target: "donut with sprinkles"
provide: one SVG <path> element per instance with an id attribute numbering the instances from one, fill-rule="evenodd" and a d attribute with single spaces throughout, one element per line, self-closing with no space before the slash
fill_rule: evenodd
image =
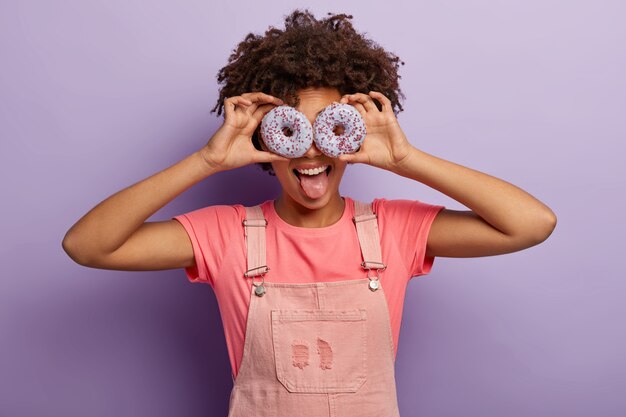
<path id="1" fill-rule="evenodd" d="M 366 132 L 365 124 L 361 115 L 352 105 L 334 102 L 323 110 L 317 117 L 313 126 L 315 144 L 324 154 L 335 158 L 342 154 L 354 153 L 357 152 L 365 138 Z M 336 135 L 334 129 L 340 125 L 343 129 L 343 133 Z"/>
<path id="2" fill-rule="evenodd" d="M 261 138 L 271 152 L 275 153 L 288 158 L 297 158 L 303 156 L 312 144 L 312 127 L 305 115 L 297 110 L 293 107 L 287 105 L 283 105 L 274 108 L 263 117 L 261 124 Z"/>

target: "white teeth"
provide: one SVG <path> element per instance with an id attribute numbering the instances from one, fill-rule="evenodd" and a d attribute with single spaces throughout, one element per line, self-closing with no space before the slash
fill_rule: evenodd
<path id="1" fill-rule="evenodd" d="M 325 171 L 328 166 L 329 165 L 325 165 L 314 169 L 298 169 L 297 171 L 302 174 L 311 175 L 316 175 L 324 171 Z"/>

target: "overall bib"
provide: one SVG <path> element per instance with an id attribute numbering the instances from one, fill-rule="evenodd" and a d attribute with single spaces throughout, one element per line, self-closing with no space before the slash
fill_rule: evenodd
<path id="1" fill-rule="evenodd" d="M 399 417 L 394 371 L 394 347 L 387 303 L 379 277 L 386 265 L 382 262 L 377 219 L 371 205 L 354 200 L 355 208 L 354 222 L 363 258 L 364 277 L 332 282 L 294 283 L 264 282 L 264 274 L 269 271 L 265 256 L 265 229 L 267 223 L 260 206 L 246 207 L 246 218 L 243 222 L 246 242 L 248 268 L 244 276 L 252 279 L 251 290 L 242 361 L 230 396 L 229 417 Z"/>

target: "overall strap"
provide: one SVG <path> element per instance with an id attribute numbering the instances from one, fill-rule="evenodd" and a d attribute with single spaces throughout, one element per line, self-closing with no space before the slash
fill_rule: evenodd
<path id="1" fill-rule="evenodd" d="M 242 223 L 244 227 L 246 245 L 247 249 L 247 270 L 243 276 L 247 278 L 265 274 L 269 269 L 266 264 L 266 227 L 268 222 L 264 217 L 261 207 L 259 205 L 251 207 L 245 207 L 246 213 L 246 218 Z"/>
<path id="2" fill-rule="evenodd" d="M 383 271 L 386 267 L 382 260 L 379 232 L 377 220 L 377 214 L 373 212 L 372 203 L 364 203 L 353 199 L 355 215 L 352 219 L 355 224 L 363 259 L 361 266 L 368 271 L 368 278 L 373 279 L 369 274 L 369 270 L 376 269 L 376 281 L 379 276 L 379 271 Z M 247 278 L 263 275 L 271 269 L 266 264 L 266 233 L 267 221 L 264 217 L 261 207 L 257 205 L 252 207 L 245 207 L 247 217 L 242 221 L 245 231 L 245 238 L 247 250 L 247 269 L 243 276 Z M 263 281 L 259 284 L 252 283 L 259 290 L 256 295 L 262 295 L 264 291 Z M 376 290 L 379 286 L 375 282 L 370 284 L 370 289 Z"/>
<path id="3" fill-rule="evenodd" d="M 367 270 L 374 269 L 379 270 L 383 270 L 387 267 L 382 261 L 381 249 L 379 236 L 379 232 L 377 220 L 377 214 L 373 212 L 372 203 L 364 203 L 353 199 L 355 215 L 352 220 L 355 224 L 363 258 L 362 267 Z"/>

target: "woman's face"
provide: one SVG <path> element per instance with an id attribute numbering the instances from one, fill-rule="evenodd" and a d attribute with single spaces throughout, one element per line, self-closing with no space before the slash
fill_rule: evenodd
<path id="1" fill-rule="evenodd" d="M 340 200 L 339 185 L 346 168 L 347 163 L 323 154 L 313 143 L 303 156 L 286 161 L 272 162 L 273 169 L 282 187 L 283 194 L 281 198 L 286 199 L 285 203 L 291 204 L 295 203 L 310 209 L 318 209 L 325 206 L 330 202 L 337 204 Z M 296 109 L 303 113 L 312 125 L 318 113 L 333 102 L 338 102 L 342 96 L 336 88 L 316 88 L 303 89 L 296 92 L 301 100 Z M 324 172 L 316 176 L 308 176 L 304 174 L 295 174 L 294 170 L 304 168 L 312 168 L 330 165 L 330 171 L 326 178 L 320 176 L 327 176 Z M 262 149 L 267 149 L 261 140 Z"/>

